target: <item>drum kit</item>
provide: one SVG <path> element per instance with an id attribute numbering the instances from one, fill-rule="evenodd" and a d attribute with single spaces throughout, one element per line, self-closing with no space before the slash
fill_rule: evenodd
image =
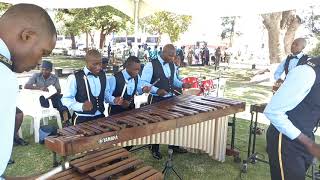
<path id="1" fill-rule="evenodd" d="M 201 78 L 195 77 L 187 77 L 183 79 L 182 78 L 182 82 L 191 84 L 191 88 L 187 89 L 183 89 L 183 94 L 190 95 L 205 96 L 209 95 L 213 95 L 218 96 L 220 81 L 220 77 L 213 79 L 206 79 L 205 77 Z"/>

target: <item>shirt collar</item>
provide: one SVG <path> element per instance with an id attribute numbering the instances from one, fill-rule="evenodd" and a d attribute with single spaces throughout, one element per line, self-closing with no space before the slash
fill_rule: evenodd
<path id="1" fill-rule="evenodd" d="M 161 64 L 162 66 L 165 61 L 160 57 L 162 56 L 158 55 L 158 59 Z"/>
<path id="2" fill-rule="evenodd" d="M 83 69 L 84 72 L 86 76 L 87 76 L 89 72 L 92 72 L 85 66 Z"/>
<path id="3" fill-rule="evenodd" d="M 125 79 L 125 80 L 129 80 L 130 77 L 131 79 L 131 77 L 128 73 L 126 69 L 125 69 L 121 71 L 123 72 L 122 73 Z"/>
<path id="4" fill-rule="evenodd" d="M 292 54 L 292 56 L 296 56 L 298 60 L 299 59 L 303 56 L 303 54 L 305 53 L 301 52 L 299 54 L 295 55 Z"/>
<path id="5" fill-rule="evenodd" d="M 9 50 L 7 46 L 3 40 L 1 38 L 0 41 L 0 54 L 1 54 L 7 58 L 9 60 L 11 60 L 11 55 Z"/>

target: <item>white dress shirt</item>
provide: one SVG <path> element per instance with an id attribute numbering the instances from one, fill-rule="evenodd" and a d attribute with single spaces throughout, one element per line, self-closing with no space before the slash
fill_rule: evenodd
<path id="1" fill-rule="evenodd" d="M 16 75 L 6 66 L 2 63 L 0 63 L 0 71 L 1 73 L 0 78 L 0 82 L 3 84 L 0 89 L 0 111 L 1 121 L 0 140 L 1 144 L 0 163 L 0 176 L 4 173 L 11 155 L 13 143 L 14 132 L 15 120 L 17 95 L 18 91 L 18 85 Z M 10 53 L 5 43 L 0 38 L 0 54 L 4 55 L 8 60 L 12 59 Z"/>

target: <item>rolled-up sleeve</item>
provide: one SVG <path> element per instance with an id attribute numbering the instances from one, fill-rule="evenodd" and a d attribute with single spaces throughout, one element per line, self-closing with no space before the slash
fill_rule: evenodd
<path id="1" fill-rule="evenodd" d="M 80 103 L 75 100 L 75 96 L 77 92 L 77 87 L 76 80 L 74 75 L 71 75 L 68 77 L 67 84 L 66 88 L 63 94 L 63 96 L 61 100 L 63 105 L 67 107 L 72 110 L 81 112 L 84 110 L 82 109 L 83 103 Z"/>
<path id="2" fill-rule="evenodd" d="M 150 62 L 146 64 L 143 69 L 141 79 L 143 86 L 151 86 L 151 79 L 153 75 L 153 70 L 152 63 Z M 156 94 L 158 90 L 158 88 L 154 86 L 151 87 L 151 92 L 152 94 Z"/>

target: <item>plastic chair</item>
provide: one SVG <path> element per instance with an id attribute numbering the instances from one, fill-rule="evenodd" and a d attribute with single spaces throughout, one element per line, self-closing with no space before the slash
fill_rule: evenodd
<path id="1" fill-rule="evenodd" d="M 35 142 L 38 143 L 39 143 L 39 132 L 41 121 L 42 119 L 44 125 L 48 125 L 48 120 L 50 120 L 53 118 L 51 117 L 56 117 L 57 122 L 58 126 L 61 130 L 62 127 L 62 124 L 60 116 L 59 111 L 54 108 L 53 108 L 51 99 L 49 99 L 50 106 L 47 108 L 40 107 L 40 112 L 36 114 L 33 117 L 34 119 L 32 123 L 33 123 L 32 125 L 34 130 Z"/>

